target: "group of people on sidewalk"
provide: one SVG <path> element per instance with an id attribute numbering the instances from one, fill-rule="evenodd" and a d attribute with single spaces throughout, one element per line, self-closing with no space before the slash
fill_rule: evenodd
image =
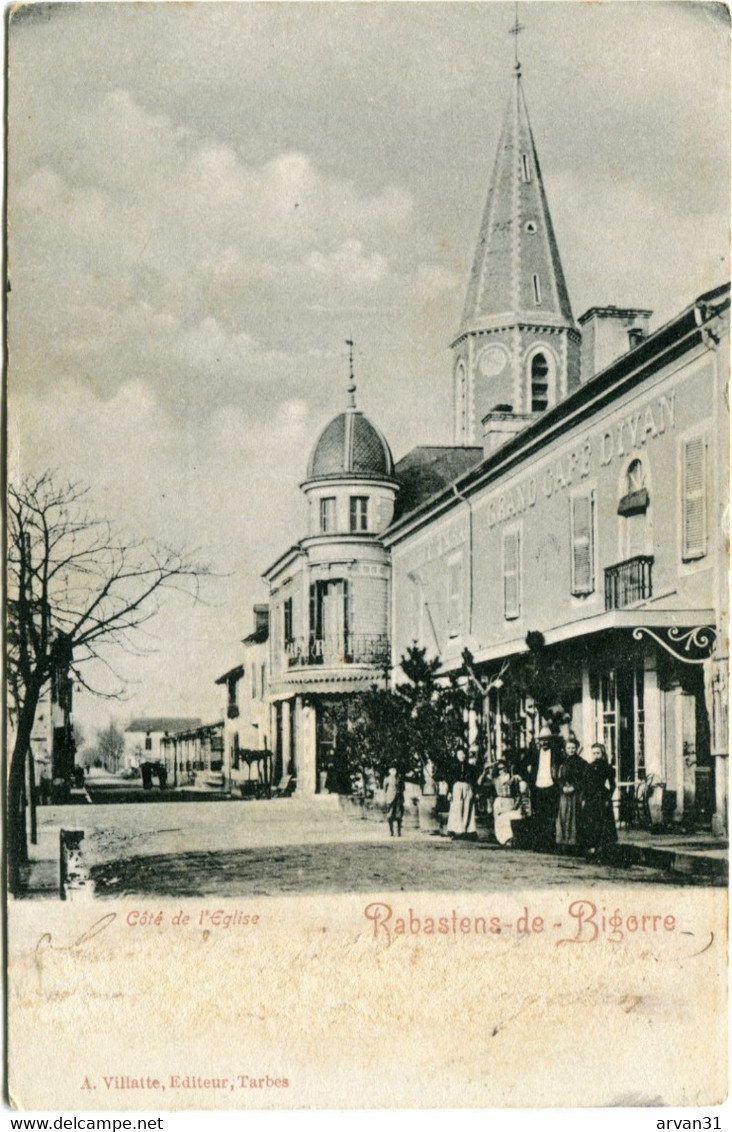
<path id="1" fill-rule="evenodd" d="M 546 852 L 583 853 L 589 856 L 602 856 L 617 839 L 613 807 L 616 774 L 601 743 L 593 744 L 587 757 L 583 756 L 576 736 L 572 733 L 564 740 L 545 725 L 537 736 L 537 745 L 522 761 L 511 764 L 502 760 L 480 770 L 476 756 L 462 750 L 457 751 L 448 780 L 437 784 L 437 807 L 448 806 L 446 834 L 455 839 L 477 839 L 476 804 L 485 800 L 486 810 L 492 815 L 495 838 L 499 845 L 523 847 Z M 390 833 L 401 835 L 404 812 L 404 783 L 393 766 L 383 784 Z"/>
<path id="2" fill-rule="evenodd" d="M 546 726 L 539 731 L 537 750 L 513 776 L 525 784 L 531 803 L 531 823 L 526 836 L 520 841 L 542 851 L 583 852 L 591 856 L 602 855 L 618 839 L 612 803 L 616 784 L 615 770 L 608 759 L 604 745 L 599 743 L 592 744 L 587 757 L 583 757 L 577 737 L 571 733 L 564 742 Z"/>

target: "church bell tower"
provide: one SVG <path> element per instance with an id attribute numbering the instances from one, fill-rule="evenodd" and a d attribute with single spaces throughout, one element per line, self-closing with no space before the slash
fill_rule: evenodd
<path id="1" fill-rule="evenodd" d="M 506 110 L 459 330 L 452 344 L 453 354 L 455 443 L 462 445 L 483 444 L 488 452 L 580 384 L 580 334 L 574 322 L 523 91 L 521 65 L 516 58 L 510 99 Z M 521 30 L 516 21 L 514 34 Z"/>

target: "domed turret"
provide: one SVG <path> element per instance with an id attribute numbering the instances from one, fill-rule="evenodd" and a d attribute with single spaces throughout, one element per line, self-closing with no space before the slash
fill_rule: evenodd
<path id="1" fill-rule="evenodd" d="M 314 536 L 378 536 L 391 523 L 398 484 L 394 475 L 394 462 L 386 439 L 365 415 L 356 408 L 353 370 L 352 345 L 350 341 L 350 367 L 347 408 L 328 423 L 321 433 L 313 449 L 308 463 L 307 476 L 301 487 L 309 502 L 309 535 Z"/>
<path id="2" fill-rule="evenodd" d="M 310 456 L 307 473 L 308 480 L 324 478 L 393 478 L 393 458 L 387 442 L 383 436 L 364 414 L 350 406 L 346 411 L 335 417 L 323 430 Z"/>

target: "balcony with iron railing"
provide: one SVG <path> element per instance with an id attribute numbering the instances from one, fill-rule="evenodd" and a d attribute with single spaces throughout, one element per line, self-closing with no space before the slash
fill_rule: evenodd
<path id="1" fill-rule="evenodd" d="M 285 644 L 288 668 L 315 666 L 313 665 L 337 666 L 346 664 L 384 666 L 390 658 L 388 637 L 384 634 L 348 634 L 330 636 L 294 638 Z"/>
<path id="2" fill-rule="evenodd" d="M 605 569 L 605 609 L 609 611 L 626 608 L 636 602 L 650 598 L 652 594 L 652 568 L 654 560 L 652 556 L 641 555 L 616 564 Z"/>

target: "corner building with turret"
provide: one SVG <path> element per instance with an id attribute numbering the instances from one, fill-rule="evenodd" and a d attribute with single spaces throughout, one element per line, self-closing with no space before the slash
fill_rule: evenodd
<path id="1" fill-rule="evenodd" d="M 418 446 L 394 465 L 387 441 L 356 408 L 351 386 L 349 407 L 327 426 L 314 447 L 302 489 L 308 504 L 307 533 L 264 574 L 271 591 L 271 699 L 277 773 L 296 779 L 298 793 L 349 792 L 339 738 L 351 696 L 398 678 L 401 658 L 415 642 L 439 659 L 443 676 L 479 682 L 486 691 L 472 733 L 486 736 L 482 758 L 522 760 L 545 720 L 535 700 L 511 677 L 531 648 L 538 648 L 557 689 L 551 719 L 564 735 L 573 730 L 585 748 L 601 741 L 616 769 L 615 820 L 626 827 L 646 821 L 650 806 L 663 828 L 727 830 L 728 648 L 725 525 L 729 444 L 726 386 L 729 368 L 729 285 L 722 285 L 697 298 L 665 326 L 650 332 L 650 310 L 611 305 L 594 306 L 574 321 L 517 63 L 492 174 L 459 329 L 452 343 L 453 446 Z M 470 676 L 465 672 L 465 649 L 473 657 Z"/>
<path id="2" fill-rule="evenodd" d="M 298 794 L 349 792 L 347 769 L 339 757 L 338 730 L 348 698 L 387 680 L 390 655 L 390 559 L 380 537 L 392 522 L 398 488 L 391 451 L 380 431 L 356 408 L 354 383 L 350 384 L 348 407 L 325 426 L 312 452 L 301 488 L 307 504 L 307 528 L 304 536 L 272 565 L 264 575 L 270 591 L 270 698 L 273 706 L 274 776 L 277 782 L 286 777 L 296 780 Z"/>

